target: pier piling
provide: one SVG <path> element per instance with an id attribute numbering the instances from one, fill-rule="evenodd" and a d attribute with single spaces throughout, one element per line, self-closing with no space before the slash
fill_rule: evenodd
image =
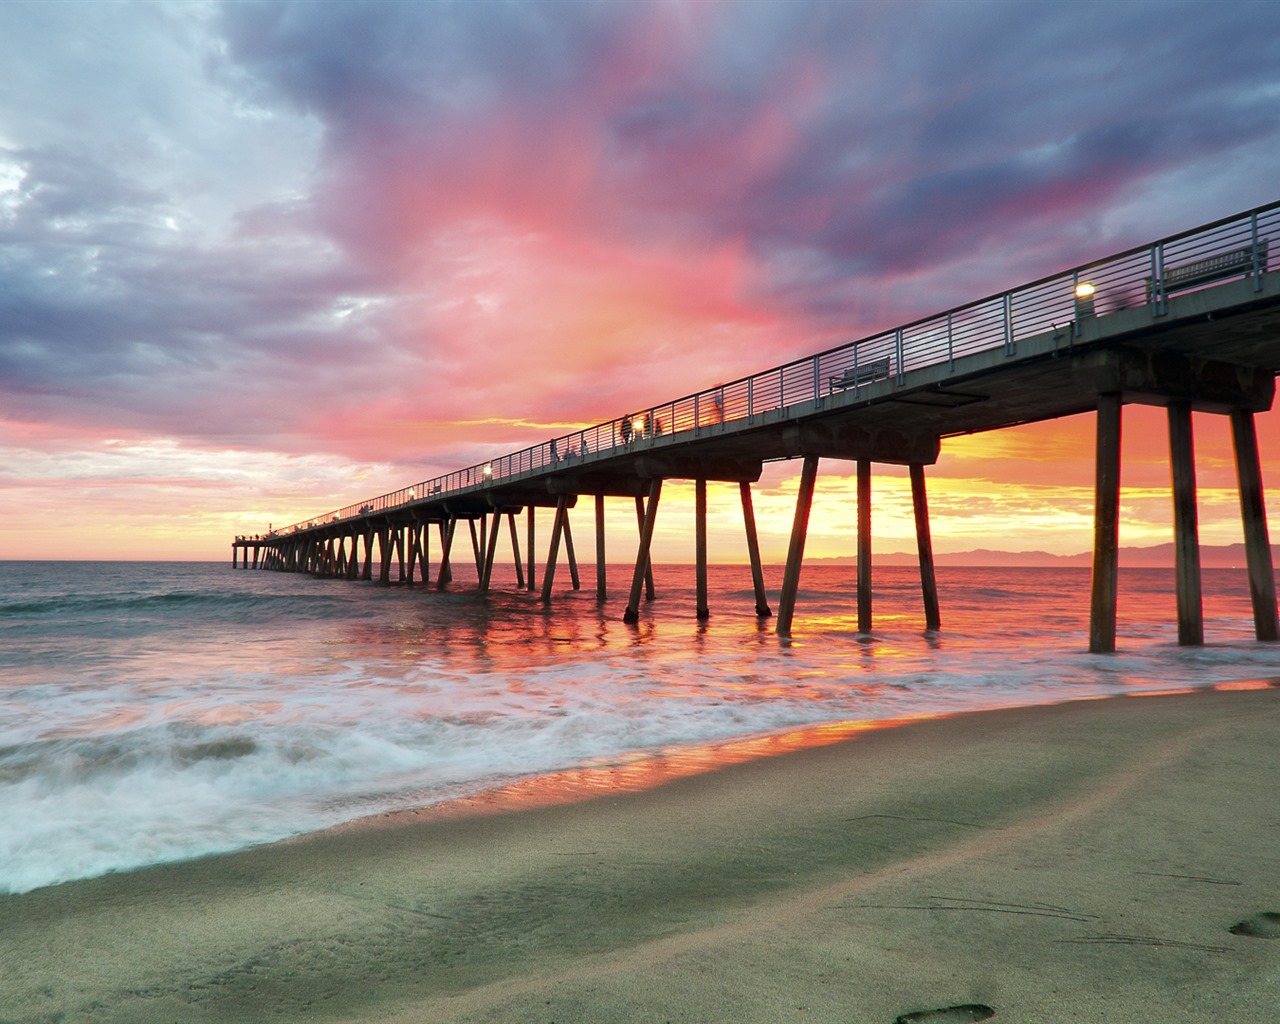
<path id="1" fill-rule="evenodd" d="M 655 596 L 655 589 L 651 563 L 646 560 L 644 582 L 646 600 L 653 600 Z M 644 498 L 636 495 L 635 504 L 639 534 L 643 536 L 644 525 L 646 512 Z"/>
<path id="2" fill-rule="evenodd" d="M 1170 404 L 1167 411 L 1169 430 L 1174 514 L 1176 595 L 1179 645 L 1199 645 L 1204 643 L 1203 616 L 1196 487 L 1192 423 L 1190 402 L 1181 401 Z"/>
<path id="3" fill-rule="evenodd" d="M 652 587 L 652 575 L 650 553 L 656 518 L 662 487 L 662 479 L 658 477 L 653 479 L 650 485 L 648 499 L 644 506 L 644 515 L 641 527 L 635 566 L 628 604 L 624 614 L 624 622 L 634 624 L 639 620 L 638 609 L 642 583 L 648 581 L 648 585 Z M 637 498 L 637 508 L 641 507 Z"/>
<path id="4" fill-rule="evenodd" d="M 543 604 L 550 604 L 555 573 L 562 536 L 567 518 L 567 508 L 568 496 L 561 495 L 556 506 L 546 568 L 544 574 L 541 599 Z"/>
<path id="5" fill-rule="evenodd" d="M 1250 588 L 1256 638 L 1261 641 L 1275 641 L 1280 638 L 1280 625 L 1277 621 L 1277 600 L 1254 414 L 1248 410 L 1236 409 L 1231 412 L 1231 421 Z"/>
<path id="6" fill-rule="evenodd" d="M 790 633 L 798 591 L 801 567 L 819 460 L 817 455 L 806 455 L 803 461 L 795 512 L 775 629 L 779 636 L 790 637 Z"/>
<path id="7" fill-rule="evenodd" d="M 858 518 L 857 541 L 857 606 L 858 632 L 866 634 L 872 631 L 871 519 L 871 462 L 860 458 L 857 462 L 857 514 Z"/>
<path id="8" fill-rule="evenodd" d="M 939 603 L 935 572 L 923 465 L 913 463 L 909 466 L 924 610 L 927 630 L 934 631 L 941 629 Z"/>
<path id="9" fill-rule="evenodd" d="M 516 584 L 518 589 L 524 589 L 525 584 L 518 530 L 515 519 L 516 511 L 508 512 L 508 520 L 510 537 L 516 574 Z"/>
<path id="10" fill-rule="evenodd" d="M 696 617 L 702 622 L 710 617 L 708 594 L 707 565 L 708 556 L 707 545 L 707 480 L 698 477 L 695 481 L 695 535 L 696 589 Z"/>
<path id="11" fill-rule="evenodd" d="M 532 592 L 536 590 L 535 575 L 536 558 L 535 549 L 535 506 L 531 504 L 526 508 L 527 528 L 527 568 L 526 575 L 528 591 Z"/>
<path id="12" fill-rule="evenodd" d="M 456 517 L 451 516 L 446 520 L 442 520 L 439 525 L 441 540 L 441 561 L 438 573 L 436 586 L 439 591 L 443 589 L 452 581 L 451 562 L 451 550 L 457 522 Z"/>
<path id="13" fill-rule="evenodd" d="M 380 531 L 381 561 L 379 582 L 383 585 L 390 585 L 390 568 L 394 553 L 392 538 L 393 530 L 389 526 L 384 528 Z"/>
<path id="14" fill-rule="evenodd" d="M 493 513 L 493 520 L 488 533 L 488 541 L 484 559 L 483 573 L 480 578 L 480 591 L 485 592 L 489 590 L 492 572 L 496 556 L 497 543 L 500 531 L 502 513 L 500 509 L 495 509 Z"/>
<path id="15" fill-rule="evenodd" d="M 594 496 L 594 504 L 596 535 L 596 573 L 597 599 L 600 603 L 607 599 L 606 570 L 605 511 L 604 495 L 599 493 Z"/>
<path id="16" fill-rule="evenodd" d="M 1121 395 L 1117 392 L 1099 395 L 1097 411 L 1095 458 L 1096 465 L 1094 542 L 1091 585 L 1090 637 L 1089 650 L 1093 653 L 1113 653 L 1116 648 L 1116 631 L 1119 509 L 1121 458 Z"/>
<path id="17" fill-rule="evenodd" d="M 581 589 L 580 577 L 571 530 L 571 524 L 567 502 L 563 519 L 563 538 L 570 572 L 572 589 L 576 591 Z"/>
<path id="18" fill-rule="evenodd" d="M 744 524 L 749 560 L 751 568 L 757 616 L 762 618 L 771 616 L 772 612 L 769 606 L 765 589 L 762 565 L 752 499 L 750 483 L 746 481 L 739 481 L 739 488 L 743 510 Z"/>

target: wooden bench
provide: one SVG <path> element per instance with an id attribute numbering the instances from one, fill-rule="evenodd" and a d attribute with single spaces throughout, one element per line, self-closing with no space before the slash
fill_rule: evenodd
<path id="1" fill-rule="evenodd" d="M 1248 274 L 1254 270 L 1254 246 L 1251 244 L 1196 261 L 1165 268 L 1161 282 L 1165 295 L 1243 273 Z M 1268 239 L 1261 239 L 1257 246 L 1257 269 L 1262 272 L 1267 270 Z M 1155 282 L 1149 276 L 1146 280 L 1146 296 L 1148 302 L 1152 301 Z"/>
<path id="2" fill-rule="evenodd" d="M 829 391 L 834 392 L 859 387 L 872 382 L 889 378 L 890 374 L 890 359 L 886 356 L 846 368 L 841 375 L 829 377 Z"/>

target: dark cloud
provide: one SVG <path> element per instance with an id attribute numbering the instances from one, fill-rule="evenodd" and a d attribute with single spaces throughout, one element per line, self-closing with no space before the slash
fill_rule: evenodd
<path id="1" fill-rule="evenodd" d="M 288 246 L 240 243 L 206 247 L 183 238 L 163 223 L 175 209 L 175 199 L 129 185 L 117 172 L 66 152 L 7 151 L 7 165 L 23 169 L 7 200 L 7 217 L 0 219 L 0 388 L 8 416 L 171 434 L 177 429 L 207 438 L 272 436 L 312 404 L 313 383 L 323 387 L 328 366 L 340 365 L 348 394 L 359 394 L 360 368 L 346 363 L 352 346 L 330 314 L 336 296 L 359 293 L 366 282 L 349 265 L 311 266 Z M 369 378 L 367 388 L 374 393 L 383 385 Z"/>

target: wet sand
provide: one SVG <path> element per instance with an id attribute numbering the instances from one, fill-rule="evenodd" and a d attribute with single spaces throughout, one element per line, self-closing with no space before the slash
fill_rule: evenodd
<path id="1" fill-rule="evenodd" d="M 434 1022 L 893 1022 L 902 1015 L 959 1006 L 948 1015 L 908 1018 L 938 1024 L 976 1019 L 989 1007 L 996 1022 L 1273 1022 L 1280 1011 L 1280 688 L 1100 700 L 925 721 L 669 781 L 656 788 L 498 814 L 476 813 L 482 801 L 443 813 L 409 814 L 240 853 L 0 897 L 0 1021 L 217 1022 L 280 1020 Z"/>

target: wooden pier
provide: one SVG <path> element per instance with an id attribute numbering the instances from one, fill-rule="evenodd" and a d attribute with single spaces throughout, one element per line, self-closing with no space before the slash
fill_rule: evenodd
<path id="1" fill-rule="evenodd" d="M 1094 411 L 1097 419 L 1095 528 L 1089 642 L 1092 652 L 1115 651 L 1122 410 L 1125 404 L 1153 404 L 1168 409 L 1179 641 L 1203 643 L 1192 411 L 1231 418 L 1256 635 L 1261 640 L 1278 640 L 1276 597 L 1254 416 L 1271 408 L 1280 361 L 1280 272 L 1267 270 L 1267 253 L 1280 238 L 1280 201 L 1066 271 L 911 324 L 643 410 L 260 536 L 234 538 L 231 564 L 362 580 L 396 581 L 432 585 L 431 534 L 439 536 L 434 587 L 449 585 L 457 526 L 466 522 L 480 589 L 490 589 L 505 519 L 518 587 L 535 592 L 535 509 L 555 510 L 540 595 L 550 603 L 562 547 L 575 590 L 581 585 L 569 516 L 581 497 L 595 498 L 597 597 L 605 600 L 604 502 L 611 498 L 636 503 L 638 538 L 624 621 L 637 621 L 641 596 L 654 596 L 650 553 L 664 480 L 694 480 L 697 617 L 707 618 L 707 481 L 738 483 L 757 616 L 770 616 L 750 491 L 766 461 L 803 460 L 792 531 L 775 622 L 779 636 L 791 636 L 811 504 L 822 458 L 854 462 L 857 476 L 857 618 L 861 632 L 873 630 L 870 485 L 873 463 L 909 467 L 920 564 L 925 629 L 941 629 L 924 470 L 937 462 L 945 438 Z M 526 516 L 524 564 L 516 516 Z"/>

